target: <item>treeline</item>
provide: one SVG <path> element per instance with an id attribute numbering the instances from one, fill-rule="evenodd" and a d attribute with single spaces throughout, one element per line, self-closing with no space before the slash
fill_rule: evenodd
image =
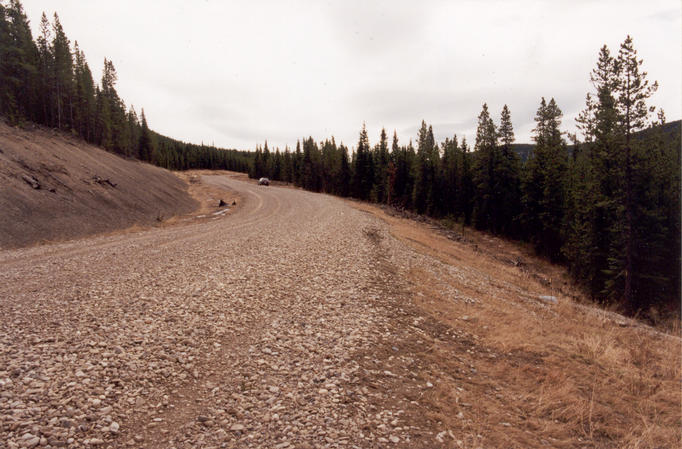
<path id="1" fill-rule="evenodd" d="M 614 56 L 605 45 L 591 76 L 593 89 L 578 120 L 582 141 L 561 131 L 562 112 L 554 100 L 542 99 L 536 113 L 532 152 L 520 158 L 515 149 L 510 109 L 504 105 L 498 125 L 492 121 L 487 105 L 483 105 L 473 146 L 455 136 L 436 143 L 431 126 L 422 121 L 416 143 L 400 144 L 395 132 L 391 140 L 384 129 L 372 147 L 364 125 L 354 152 L 330 139 L 317 143 L 310 137 L 297 143 L 295 150 L 271 151 L 266 144 L 253 153 L 185 143 L 150 131 L 144 112 L 127 107 L 116 91 L 117 74 L 112 62 L 105 59 L 101 83 L 96 84 L 83 52 L 67 38 L 56 13 L 51 24 L 43 13 L 38 39 L 34 40 L 20 0 L 0 1 L 0 113 L 12 126 L 32 122 L 66 131 L 124 157 L 132 157 L 171 169 L 228 169 L 290 182 L 309 190 L 392 205 L 439 218 L 446 218 L 503 236 L 530 242 L 544 257 L 567 265 L 575 278 L 597 299 L 625 304 L 632 313 L 662 305 L 678 307 L 680 299 L 680 128 L 667 126 L 661 110 L 654 123 L 649 120 L 654 110 L 646 103 L 658 86 L 649 83 L 629 36 Z"/>
<path id="2" fill-rule="evenodd" d="M 534 149 L 525 162 L 513 149 L 514 135 L 509 107 L 503 106 L 499 125 L 492 120 L 486 103 L 481 109 L 474 146 L 455 136 L 437 144 L 431 126 L 422 121 L 416 143 L 401 144 L 394 132 L 391 142 L 383 129 L 376 144 L 371 147 L 364 124 L 354 153 L 331 138 L 318 143 L 310 137 L 297 143 L 295 150 L 271 151 L 266 144 L 257 150 L 249 175 L 290 182 L 305 189 L 391 205 L 439 218 L 447 218 L 496 234 L 532 243 L 539 254 L 568 266 L 573 276 L 598 300 L 623 304 L 630 312 L 649 311 L 651 307 L 678 308 L 680 299 L 680 125 L 668 126 L 661 110 L 655 122 L 648 121 L 653 110 L 646 103 L 658 85 L 648 83 L 629 36 L 614 57 L 606 46 L 601 49 L 597 66 L 590 76 L 595 90 L 587 96 L 586 106 L 578 119 L 583 140 L 561 131 L 562 112 L 554 99 L 541 99 L 535 118 Z"/>
<path id="3" fill-rule="evenodd" d="M 38 35 L 35 42 L 20 0 L 0 1 L 0 114 L 12 125 L 32 122 L 73 133 L 88 142 L 125 157 L 135 158 L 171 169 L 182 170 L 192 168 L 227 169 L 247 172 L 252 156 L 245 152 L 218 149 L 212 146 L 187 144 L 150 131 L 143 109 L 138 115 L 133 107 L 127 108 L 115 89 L 118 77 L 113 63 L 105 58 L 102 78 L 99 84 L 95 83 L 84 54 L 75 41 L 72 47 L 55 12 L 52 24 L 43 12 Z"/>

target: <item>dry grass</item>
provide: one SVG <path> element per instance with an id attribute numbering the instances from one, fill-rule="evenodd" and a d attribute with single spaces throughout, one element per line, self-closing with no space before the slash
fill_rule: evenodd
<path id="1" fill-rule="evenodd" d="M 563 269 L 536 258 L 527 249 L 473 230 L 466 230 L 466 238 L 456 242 L 427 224 L 390 215 L 375 206 L 353 203 L 355 207 L 373 213 L 387 222 L 393 235 L 418 251 L 459 269 L 463 276 L 442 276 L 426 268 L 413 267 L 408 275 L 417 292 L 413 299 L 419 313 L 438 326 L 444 326 L 459 335 L 454 339 L 432 337 L 429 350 L 419 356 L 438 381 L 436 387 L 422 402 L 428 411 L 429 418 L 451 431 L 450 447 L 652 448 L 680 447 L 682 435 L 681 399 L 681 342 L 678 331 L 665 333 L 591 305 L 571 283 Z M 541 295 L 552 295 L 558 297 L 558 304 L 545 304 L 537 298 Z M 453 289 L 460 293 L 461 298 L 452 298 Z"/>

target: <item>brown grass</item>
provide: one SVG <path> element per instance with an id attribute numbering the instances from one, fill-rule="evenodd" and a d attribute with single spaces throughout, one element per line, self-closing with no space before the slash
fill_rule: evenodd
<path id="1" fill-rule="evenodd" d="M 470 229 L 465 229 L 466 237 L 454 241 L 452 233 L 440 232 L 429 224 L 390 215 L 378 207 L 352 202 L 355 207 L 374 214 L 387 222 L 393 235 L 416 250 L 460 269 L 464 276 L 438 276 L 427 268 L 415 267 L 408 273 L 416 292 L 412 300 L 418 312 L 436 327 L 448 329 L 457 338 L 430 337 L 430 350 L 420 353 L 420 364 L 428 369 L 436 387 L 419 402 L 425 407 L 429 419 L 450 430 L 454 436 L 445 438 L 455 447 L 679 448 L 682 436 L 681 399 L 681 345 L 679 330 L 666 333 L 596 307 L 573 286 L 564 270 L 535 257 L 526 248 Z M 537 298 L 541 295 L 557 296 L 559 304 L 545 304 Z M 446 292 L 454 289 L 459 293 L 457 298 Z"/>

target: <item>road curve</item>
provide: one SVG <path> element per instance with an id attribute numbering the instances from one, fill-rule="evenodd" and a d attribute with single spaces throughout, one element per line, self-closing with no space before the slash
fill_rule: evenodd
<path id="1" fill-rule="evenodd" d="M 402 407 L 378 387 L 394 375 L 385 367 L 367 370 L 366 365 L 377 348 L 390 348 L 392 305 L 403 289 L 388 255 L 395 244 L 380 221 L 332 197 L 281 187 L 264 187 L 223 176 L 204 176 L 202 182 L 238 191 L 244 199 L 239 211 L 202 222 L 133 233 L 84 239 L 53 245 L 0 252 L 0 437 L 7 447 L 220 447 L 410 447 L 411 429 L 401 421 Z"/>

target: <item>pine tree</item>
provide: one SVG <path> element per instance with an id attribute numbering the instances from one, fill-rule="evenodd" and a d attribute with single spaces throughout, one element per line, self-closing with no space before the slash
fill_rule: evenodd
<path id="1" fill-rule="evenodd" d="M 370 199 L 373 185 L 374 185 L 374 165 L 365 124 L 363 123 L 362 129 L 360 133 L 358 144 L 354 157 L 353 170 L 352 193 L 354 197 L 366 201 Z"/>
<path id="2" fill-rule="evenodd" d="M 520 173 L 521 169 L 520 158 L 511 147 L 515 139 L 511 119 L 511 115 L 508 106 L 504 105 L 501 114 L 501 119 L 499 131 L 499 138 L 501 142 L 500 161 L 497 166 L 496 175 L 497 191 L 500 196 L 498 212 L 496 215 L 497 229 L 504 234 L 515 237 L 519 236 L 519 225 L 517 221 L 521 211 Z"/>
<path id="3" fill-rule="evenodd" d="M 475 191 L 472 220 L 477 229 L 488 229 L 493 230 L 496 226 L 495 212 L 499 201 L 497 189 L 497 182 L 495 178 L 496 166 L 499 162 L 498 139 L 497 131 L 488 111 L 488 106 L 484 103 L 478 119 L 472 175 Z"/>
<path id="4" fill-rule="evenodd" d="M 564 250 L 572 273 L 587 286 L 593 295 L 604 293 L 608 297 L 615 299 L 606 289 L 607 280 L 614 277 L 608 270 L 608 259 L 614 237 L 613 232 L 616 228 L 622 214 L 618 206 L 617 195 L 622 177 L 620 171 L 622 166 L 621 137 L 618 130 L 618 116 L 616 108 L 615 90 L 617 86 L 615 81 L 616 63 L 607 46 L 603 46 L 599 52 L 597 64 L 589 76 L 596 95 L 587 94 L 585 107 L 576 121 L 585 139 L 585 149 L 577 159 L 571 187 L 571 219 L 567 226 L 567 244 Z"/>
<path id="5" fill-rule="evenodd" d="M 295 185 L 300 187 L 303 186 L 302 180 L 303 180 L 302 160 L 303 158 L 301 151 L 300 141 L 297 140 L 296 149 L 292 159 L 294 176 L 293 180 Z"/>
<path id="6" fill-rule="evenodd" d="M 632 39 L 628 36 L 621 46 L 617 59 L 612 57 L 606 45 L 601 49 L 596 67 L 591 74 L 591 80 L 596 92 L 595 96 L 588 94 L 586 107 L 577 120 L 585 139 L 585 160 L 581 162 L 583 175 L 573 183 L 577 191 L 573 206 L 582 213 L 573 215 L 566 248 L 572 270 L 589 285 L 593 294 L 600 294 L 613 301 L 621 301 L 633 311 L 648 307 L 659 296 L 656 292 L 678 290 L 665 287 L 669 279 L 678 277 L 661 275 L 665 270 L 660 261 L 671 245 L 666 212 L 659 205 L 667 203 L 660 187 L 661 170 L 669 164 L 652 143 L 633 139 L 634 133 L 645 128 L 651 111 L 645 101 L 656 91 L 657 83 L 649 85 L 633 46 Z M 679 170 L 679 165 L 673 162 L 674 170 Z M 587 242 L 580 246 L 580 237 Z M 674 177 L 669 171 L 667 179 Z"/>
<path id="7" fill-rule="evenodd" d="M 155 159 L 155 147 L 153 139 L 145 116 L 144 109 L 141 109 L 141 133 L 139 143 L 139 149 L 138 151 L 142 160 L 148 162 L 153 163 Z"/>
<path id="8" fill-rule="evenodd" d="M 80 136 L 88 141 L 92 141 L 94 134 L 96 109 L 95 100 L 95 87 L 91 72 L 83 53 L 79 48 L 76 41 L 74 54 L 75 56 L 75 80 L 74 101 L 75 105 L 74 116 L 74 127 Z M 135 147 L 137 147 L 137 141 L 135 141 Z"/>
<path id="9" fill-rule="evenodd" d="M 38 52 L 33 40 L 28 20 L 21 4 L 18 0 L 11 0 L 8 6 L 2 8 L 0 24 L 0 74 L 0 112 L 6 115 L 12 124 L 16 124 L 24 120 L 34 120 L 37 116 L 38 109 L 37 90 L 37 78 Z"/>
<path id="10" fill-rule="evenodd" d="M 439 152 L 434 138 L 432 126 L 427 126 L 425 121 L 422 121 L 418 136 L 418 145 L 414 171 L 414 198 L 413 203 L 417 213 L 430 213 L 435 210 L 436 200 L 435 195 L 436 175 L 439 163 Z"/>
<path id="11" fill-rule="evenodd" d="M 623 298 L 626 303 L 638 307 L 643 304 L 636 304 L 633 295 L 633 278 L 635 274 L 636 242 L 635 217 L 639 202 L 633 184 L 634 172 L 637 161 L 633 161 L 632 134 L 645 128 L 651 111 L 647 106 L 646 101 L 657 89 L 657 82 L 650 86 L 646 78 L 647 73 L 640 70 L 643 61 L 638 58 L 631 37 L 627 36 L 626 40 L 621 45 L 617 60 L 616 90 L 617 96 L 617 109 L 620 119 L 621 131 L 624 135 L 625 166 L 624 171 L 625 194 L 624 203 L 625 212 L 624 235 L 625 256 L 623 261 L 618 248 L 612 255 L 610 261 L 612 266 L 622 267 L 624 274 Z"/>
<path id="12" fill-rule="evenodd" d="M 9 116 L 12 110 L 16 108 L 15 102 L 10 88 L 9 71 L 8 61 L 11 49 L 11 42 L 9 29 L 10 25 L 5 6 L 0 2 L 0 114 Z"/>
<path id="13" fill-rule="evenodd" d="M 374 155 L 374 165 L 376 174 L 374 182 L 373 196 L 376 202 L 381 203 L 385 203 L 387 199 L 388 171 L 389 155 L 387 136 L 385 129 L 382 128 L 379 142 L 375 148 Z"/>
<path id="14" fill-rule="evenodd" d="M 566 202 L 566 180 L 568 165 L 568 156 L 567 147 L 560 130 L 562 113 L 553 98 L 547 104 L 543 97 L 535 119 L 537 124 L 534 132 L 535 148 L 531 157 L 527 163 L 523 197 L 526 231 L 530 239 L 540 253 L 554 260 L 561 259 L 561 249 L 563 242 L 564 210 Z"/>
<path id="15" fill-rule="evenodd" d="M 338 191 L 340 196 L 345 197 L 350 195 L 352 173 L 351 168 L 349 156 L 347 147 L 341 144 L 339 150 L 341 154 L 340 163 L 339 184 Z"/>
<path id="16" fill-rule="evenodd" d="M 127 145 L 129 149 L 126 154 L 129 156 L 140 159 L 139 150 L 139 143 L 142 129 L 141 124 L 134 107 L 131 104 L 127 116 L 129 141 Z M 172 166 L 171 161 L 171 155 L 169 154 L 165 154 L 162 166 L 169 168 Z M 168 146 L 164 144 L 164 150 L 168 153 Z"/>
<path id="17" fill-rule="evenodd" d="M 461 211 L 461 215 L 465 224 L 471 224 L 473 213 L 475 190 L 472 165 L 472 155 L 470 151 L 465 137 L 464 136 L 460 145 L 461 149 L 460 155 L 461 159 L 462 175 L 460 179 L 460 184 L 457 189 L 458 194 L 456 202 L 457 206 L 457 210 Z"/>
<path id="18" fill-rule="evenodd" d="M 55 102 L 54 107 L 56 111 L 56 126 L 60 129 L 68 129 L 72 126 L 73 120 L 73 60 L 70 48 L 70 43 L 64 32 L 58 16 L 55 12 L 53 26 L 53 38 L 51 48 L 51 53 L 53 57 L 53 72 L 52 77 Z"/>

